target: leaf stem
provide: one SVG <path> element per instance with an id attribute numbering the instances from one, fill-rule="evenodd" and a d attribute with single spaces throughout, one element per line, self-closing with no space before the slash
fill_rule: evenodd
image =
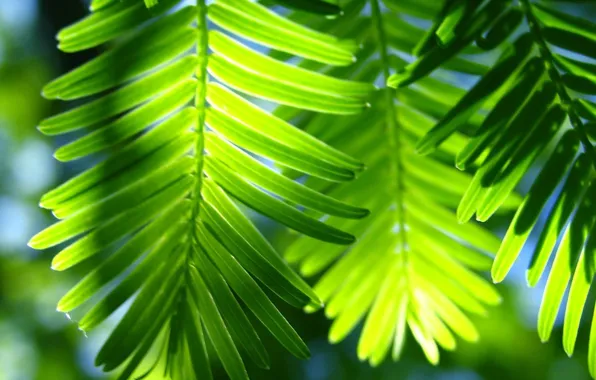
<path id="1" fill-rule="evenodd" d="M 589 139 L 583 123 L 573 107 L 572 100 L 567 91 L 560 74 L 556 68 L 553 55 L 542 34 L 539 22 L 532 10 L 531 4 L 529 0 L 519 0 L 530 30 L 539 49 L 540 55 L 545 63 L 549 77 L 555 85 L 556 90 L 561 102 L 569 117 L 572 127 L 577 131 L 584 150 L 592 162 L 593 168 L 596 169 L 596 151 L 591 143 Z"/>
<path id="2" fill-rule="evenodd" d="M 197 65 L 195 73 L 197 84 L 196 92 L 194 101 L 197 112 L 197 123 L 194 131 L 196 136 L 195 140 L 194 155 L 196 162 L 195 173 L 196 177 L 194 190 L 190 196 L 193 202 L 190 224 L 190 236 L 196 246 L 200 245 L 197 231 L 202 199 L 202 195 L 204 156 L 204 134 L 206 111 L 206 98 L 208 78 L 207 70 L 208 60 L 208 30 L 207 7 L 206 0 L 197 0 L 197 29 L 198 33 L 196 50 L 197 58 Z M 192 263 L 192 255 L 193 249 L 191 245 L 186 253 L 186 268 L 189 268 Z M 189 280 L 189 271 L 185 270 L 185 277 L 187 283 Z"/>
<path id="3" fill-rule="evenodd" d="M 197 115 L 195 150 L 194 152 L 196 161 L 196 182 L 194 191 L 192 195 L 194 202 L 192 213 L 192 229 L 196 228 L 196 222 L 199 215 L 201 199 L 201 193 L 203 177 L 203 166 L 204 162 L 203 158 L 204 146 L 204 132 L 206 109 L 206 98 L 208 74 L 207 75 L 208 53 L 207 5 L 205 0 L 197 0 L 197 27 L 198 31 L 197 50 L 197 57 L 198 61 L 196 75 L 198 83 L 195 98 L 195 106 L 198 112 Z"/>
<path id="4" fill-rule="evenodd" d="M 386 115 L 386 120 L 388 143 L 388 147 L 390 159 L 390 169 L 393 177 L 392 182 L 394 187 L 392 192 L 396 195 L 397 200 L 396 209 L 396 222 L 399 226 L 400 247 L 401 251 L 404 256 L 407 249 L 406 226 L 405 220 L 404 195 L 403 167 L 401 151 L 402 151 L 401 136 L 401 132 L 397 122 L 397 115 L 394 102 L 395 94 L 395 90 L 389 89 L 384 89 L 384 99 L 387 110 Z M 376 32 L 381 58 L 384 83 L 387 83 L 390 76 L 390 63 L 387 39 L 385 31 L 381 12 L 379 4 L 379 0 L 371 0 L 372 15 L 374 28 Z"/>

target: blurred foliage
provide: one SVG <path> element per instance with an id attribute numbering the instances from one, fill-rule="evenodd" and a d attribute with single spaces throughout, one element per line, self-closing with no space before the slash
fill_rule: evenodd
<path id="1" fill-rule="evenodd" d="M 34 127 L 42 115 L 47 114 L 50 105 L 45 101 L 41 100 L 39 95 L 41 87 L 50 79 L 50 70 L 46 63 L 38 59 L 28 59 L 18 62 L 7 62 L 0 67 L 0 109 L 0 114 L 3 120 L 3 124 L 11 130 L 11 134 L 16 138 L 21 140 L 35 131 Z"/>

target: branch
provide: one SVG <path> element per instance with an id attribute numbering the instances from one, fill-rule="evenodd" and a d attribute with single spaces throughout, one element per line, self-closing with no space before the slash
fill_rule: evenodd
<path id="1" fill-rule="evenodd" d="M 385 89 L 384 93 L 387 110 L 386 116 L 387 120 L 387 124 L 388 146 L 390 158 L 390 171 L 394 177 L 392 182 L 395 187 L 394 190 L 397 199 L 396 212 L 396 220 L 399 225 L 401 250 L 404 256 L 407 248 L 406 230 L 405 226 L 404 193 L 403 168 L 401 152 L 402 148 L 400 132 L 400 128 L 397 124 L 397 116 L 394 101 L 394 90 Z M 381 58 L 384 80 L 386 84 L 390 76 L 390 60 L 387 47 L 388 45 L 379 4 L 379 0 L 371 0 L 372 13 L 373 23 L 377 36 Z"/>
<path id="2" fill-rule="evenodd" d="M 520 0 L 520 4 L 523 11 L 533 37 L 539 48 L 541 58 L 545 61 L 548 74 L 551 80 L 555 85 L 556 90 L 561 102 L 569 117 L 572 126 L 578 133 L 581 142 L 587 155 L 590 157 L 594 169 L 596 169 L 596 151 L 590 141 L 584 125 L 580 118 L 577 114 L 572 104 L 572 100 L 568 93 L 561 77 L 555 65 L 555 62 L 551 51 L 543 37 L 539 22 L 533 13 L 530 0 Z"/>

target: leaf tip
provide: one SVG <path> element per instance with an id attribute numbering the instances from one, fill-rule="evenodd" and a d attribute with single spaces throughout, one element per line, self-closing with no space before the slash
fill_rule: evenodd
<path id="1" fill-rule="evenodd" d="M 503 281 L 505 276 L 502 272 L 500 268 L 499 269 L 496 265 L 493 265 L 492 269 L 491 267 L 491 276 L 493 283 L 497 284 L 502 282 Z"/>
<path id="2" fill-rule="evenodd" d="M 574 350 L 574 343 L 576 342 L 572 342 L 565 340 L 564 339 L 563 346 L 564 351 L 569 358 L 570 358 L 573 356 Z"/>
<path id="3" fill-rule="evenodd" d="M 42 249 L 47 248 L 43 243 L 43 237 L 40 232 L 32 237 L 27 243 L 27 246 L 33 249 L 38 250 Z"/>
<path id="4" fill-rule="evenodd" d="M 311 304 L 309 304 L 303 308 L 303 311 L 308 314 L 312 314 L 322 309 L 322 306 Z"/>
<path id="5" fill-rule="evenodd" d="M 492 215 L 493 214 L 480 212 L 476 214 L 476 221 L 483 223 L 489 220 Z"/>
<path id="6" fill-rule="evenodd" d="M 368 209 L 360 208 L 356 214 L 356 218 L 358 219 L 362 219 L 368 217 L 371 213 L 372 212 Z"/>
<path id="7" fill-rule="evenodd" d="M 68 315 L 67 313 L 72 310 L 68 307 L 68 306 L 64 299 L 61 299 L 58 303 L 56 309 L 57 312 L 63 313 Z"/>
<path id="8" fill-rule="evenodd" d="M 549 340 L 550 336 L 549 335 L 551 334 L 546 333 L 539 329 L 538 332 L 538 333 L 541 343 L 547 343 Z"/>
<path id="9" fill-rule="evenodd" d="M 465 224 L 469 222 L 472 217 L 472 215 L 470 215 L 462 209 L 458 207 L 456 215 L 457 221 L 460 224 Z"/>
<path id="10" fill-rule="evenodd" d="M 43 195 L 38 204 L 38 207 L 48 210 L 51 209 L 51 205 L 48 202 L 47 198 L 44 196 Z"/>
<path id="11" fill-rule="evenodd" d="M 309 360 L 311 358 L 311 354 L 309 349 L 307 348 L 305 348 L 298 357 L 300 359 L 305 360 Z"/>
<path id="12" fill-rule="evenodd" d="M 399 82 L 398 78 L 398 74 L 393 74 L 388 78 L 387 83 L 386 83 L 388 87 L 396 89 L 398 86 Z"/>
<path id="13" fill-rule="evenodd" d="M 358 351 L 357 356 L 357 357 L 360 362 L 364 362 L 366 361 L 368 357 L 366 353 Z"/>
<path id="14" fill-rule="evenodd" d="M 336 344 L 338 343 L 342 340 L 343 336 L 339 335 L 332 330 L 331 331 L 328 338 L 330 344 Z"/>
<path id="15" fill-rule="evenodd" d="M 33 238 L 27 242 L 27 246 L 33 249 L 36 249 L 35 245 L 35 241 L 34 243 Z"/>
<path id="16" fill-rule="evenodd" d="M 526 270 L 526 282 L 528 286 L 532 288 L 536 286 L 539 279 L 534 273 L 534 271 L 530 269 Z"/>
<path id="17" fill-rule="evenodd" d="M 437 149 L 436 148 L 427 138 L 423 137 L 418 143 L 415 148 L 416 153 L 420 154 L 421 155 L 427 155 L 435 151 Z"/>
<path id="18" fill-rule="evenodd" d="M 60 257 L 60 255 L 56 255 L 52 260 L 51 265 L 51 269 L 55 271 L 62 271 L 65 269 L 64 262 Z"/>
<path id="19" fill-rule="evenodd" d="M 97 367 L 99 367 L 105 364 L 103 352 L 101 351 L 100 351 L 95 359 L 94 364 Z M 104 373 L 108 371 L 107 366 L 103 369 Z"/>
<path id="20" fill-rule="evenodd" d="M 69 161 L 69 157 L 64 153 L 64 149 L 63 148 L 59 148 L 54 152 L 53 157 L 57 160 L 61 162 L 65 162 Z"/>

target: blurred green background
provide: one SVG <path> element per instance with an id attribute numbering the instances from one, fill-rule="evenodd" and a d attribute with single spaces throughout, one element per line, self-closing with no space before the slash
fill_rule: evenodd
<path id="1" fill-rule="evenodd" d="M 78 65 L 97 52 L 93 51 L 74 55 L 61 54 L 55 48 L 54 37 L 57 30 L 83 16 L 87 10 L 81 0 L 0 0 L 0 380 L 108 379 L 93 363 L 94 355 L 110 330 L 113 319 L 86 338 L 66 316 L 55 311 L 56 302 L 80 277 L 85 268 L 58 274 L 50 270 L 51 251 L 39 253 L 27 248 L 26 243 L 30 237 L 52 221 L 52 215 L 36 206 L 41 194 L 83 168 L 85 162 L 58 166 L 51 153 L 63 141 L 43 137 L 35 128 L 38 121 L 50 114 L 59 111 L 64 105 L 43 100 L 40 95 L 41 88 L 49 79 Z M 329 323 L 322 314 L 308 315 L 280 304 L 280 308 L 307 342 L 313 355 L 310 361 L 300 361 L 291 357 L 272 339 L 266 340 L 273 364 L 270 371 L 248 368 L 253 379 L 409 379 L 466 380 L 489 379 L 588 379 L 586 359 L 589 324 L 584 321 L 578 340 L 578 348 L 573 358 L 567 358 L 561 347 L 561 320 L 549 344 L 541 344 L 535 330 L 535 322 L 544 280 L 536 289 L 526 289 L 523 270 L 525 263 L 518 263 L 509 281 L 499 287 L 504 297 L 503 305 L 491 311 L 489 316 L 477 321 L 482 337 L 478 344 L 473 345 L 461 342 L 455 353 L 443 353 L 439 367 L 429 366 L 416 343 L 408 345 L 403 359 L 397 363 L 387 362 L 374 370 L 356 358 L 357 331 L 339 345 L 329 345 L 326 340 Z M 502 234 L 504 226 L 497 222 L 493 224 L 496 232 Z M 583 316 L 591 317 L 593 310 L 588 310 Z"/>

